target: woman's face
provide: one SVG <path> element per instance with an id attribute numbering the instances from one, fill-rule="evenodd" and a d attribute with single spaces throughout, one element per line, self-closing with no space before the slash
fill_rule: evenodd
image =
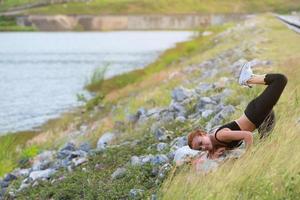
<path id="1" fill-rule="evenodd" d="M 208 135 L 204 135 L 202 136 L 195 136 L 193 139 L 192 145 L 193 149 L 197 150 L 201 150 L 205 151 L 212 150 L 213 148 L 212 142 L 211 141 Z"/>

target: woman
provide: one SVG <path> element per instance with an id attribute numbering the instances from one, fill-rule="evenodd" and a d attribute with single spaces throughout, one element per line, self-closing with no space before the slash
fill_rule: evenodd
<path id="1" fill-rule="evenodd" d="M 188 135 L 188 144 L 191 149 L 209 151 L 208 157 L 212 158 L 216 158 L 223 154 L 226 149 L 233 149 L 240 146 L 244 140 L 245 141 L 247 150 L 252 145 L 253 141 L 252 132 L 259 127 L 272 111 L 273 106 L 276 104 L 287 83 L 287 79 L 285 75 L 277 73 L 273 73 L 262 75 L 254 75 L 251 68 L 251 62 L 247 62 L 242 67 L 239 78 L 239 84 L 245 86 L 252 87 L 251 84 L 257 84 L 268 85 L 262 93 L 248 104 L 243 115 L 239 118 L 220 127 L 216 130 L 214 134 L 208 134 L 200 130 L 195 130 Z"/>

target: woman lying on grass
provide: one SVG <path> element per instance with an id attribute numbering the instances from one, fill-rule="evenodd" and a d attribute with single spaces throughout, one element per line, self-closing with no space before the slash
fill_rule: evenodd
<path id="1" fill-rule="evenodd" d="M 255 129 L 260 127 L 266 118 L 269 118 L 272 114 L 274 116 L 272 109 L 277 102 L 283 91 L 287 83 L 287 79 L 285 75 L 277 73 L 273 73 L 262 75 L 254 75 L 251 68 L 251 62 L 246 62 L 242 68 L 239 77 L 239 84 L 251 88 L 253 84 L 257 84 L 268 85 L 262 93 L 248 104 L 243 115 L 239 118 L 220 127 L 212 134 L 207 134 L 206 132 L 199 130 L 195 130 L 188 135 L 188 144 L 191 149 L 208 151 L 208 157 L 212 159 L 217 158 L 224 153 L 225 150 L 230 150 L 239 147 L 245 140 L 246 148 L 247 149 L 252 145 L 253 141 L 252 133 Z"/>

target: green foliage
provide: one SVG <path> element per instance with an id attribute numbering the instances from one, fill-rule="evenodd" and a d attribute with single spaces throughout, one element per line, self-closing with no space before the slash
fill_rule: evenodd
<path id="1" fill-rule="evenodd" d="M 0 16 L 0 31 L 33 31 L 36 29 L 33 27 L 27 27 L 19 26 L 16 24 L 16 20 L 15 17 L 7 16 Z"/>
<path id="2" fill-rule="evenodd" d="M 264 1 L 256 0 L 248 1 L 212 0 L 208 1 L 200 0 L 197 1 L 193 0 L 121 0 L 114 0 L 110 1 L 106 0 L 95 0 L 90 2 L 71 2 L 63 4 L 54 4 L 42 7 L 30 9 L 27 13 L 36 14 L 142 14 L 174 14 L 197 13 L 238 13 L 269 12 L 267 11 L 280 12 L 287 12 L 295 10 L 299 10 L 299 2 L 296 0 L 272 0 Z"/>
<path id="3" fill-rule="evenodd" d="M 10 133 L 6 135 L 0 137 L 0 176 L 10 171 L 17 166 L 21 154 L 20 150 L 25 146 L 27 141 L 31 139 L 37 133 L 33 132 L 21 132 L 16 134 Z"/>
<path id="4" fill-rule="evenodd" d="M 94 69 L 94 70 L 90 78 L 86 81 L 85 88 L 86 89 L 90 91 L 94 91 L 98 88 L 101 88 L 102 83 L 103 84 L 105 76 L 105 74 L 109 65 L 105 65 L 105 66 Z"/>
<path id="5" fill-rule="evenodd" d="M 99 93 L 95 96 L 97 97 L 92 98 L 91 100 L 87 101 L 85 106 L 88 111 L 89 111 L 91 110 L 101 102 L 102 102 L 102 101 L 104 97 L 104 95 L 102 93 L 98 92 Z"/>
<path id="6" fill-rule="evenodd" d="M 41 182 L 38 186 L 26 189 L 17 195 L 17 199 L 79 199 L 129 199 L 129 191 L 134 188 L 146 190 L 143 196 L 144 197 L 150 196 L 151 193 L 158 190 L 158 185 L 155 184 L 156 177 L 152 175 L 152 167 L 149 163 L 143 166 L 135 166 L 127 165 L 132 155 L 142 155 L 155 153 L 155 151 L 144 148 L 155 142 L 155 139 L 152 135 L 148 134 L 146 130 L 142 130 L 144 136 L 134 139 L 140 139 L 140 142 L 133 148 L 129 145 L 108 148 L 106 151 L 98 152 L 94 156 L 89 158 L 89 162 L 83 166 L 79 167 L 72 173 L 67 174 L 64 170 L 55 175 L 55 179 L 63 175 L 66 177 L 62 180 L 56 181 L 52 184 L 48 182 Z M 125 165 L 127 170 L 125 175 L 115 180 L 111 180 L 111 175 L 117 168 Z M 81 168 L 83 167 L 87 169 L 84 172 Z"/>
<path id="7" fill-rule="evenodd" d="M 40 151 L 39 147 L 38 147 L 34 145 L 29 147 L 28 147 L 23 150 L 21 154 L 21 159 L 28 159 L 33 157 L 37 155 Z"/>

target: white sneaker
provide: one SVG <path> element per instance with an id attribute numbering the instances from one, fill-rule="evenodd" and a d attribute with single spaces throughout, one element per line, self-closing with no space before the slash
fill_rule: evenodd
<path id="1" fill-rule="evenodd" d="M 251 68 L 251 63 L 249 62 L 245 62 L 247 63 L 243 64 L 242 68 L 241 68 L 239 77 L 238 81 L 240 85 L 245 86 L 249 86 L 247 87 L 251 88 L 253 87 L 246 82 L 252 77 L 253 73 L 252 69 Z"/>

